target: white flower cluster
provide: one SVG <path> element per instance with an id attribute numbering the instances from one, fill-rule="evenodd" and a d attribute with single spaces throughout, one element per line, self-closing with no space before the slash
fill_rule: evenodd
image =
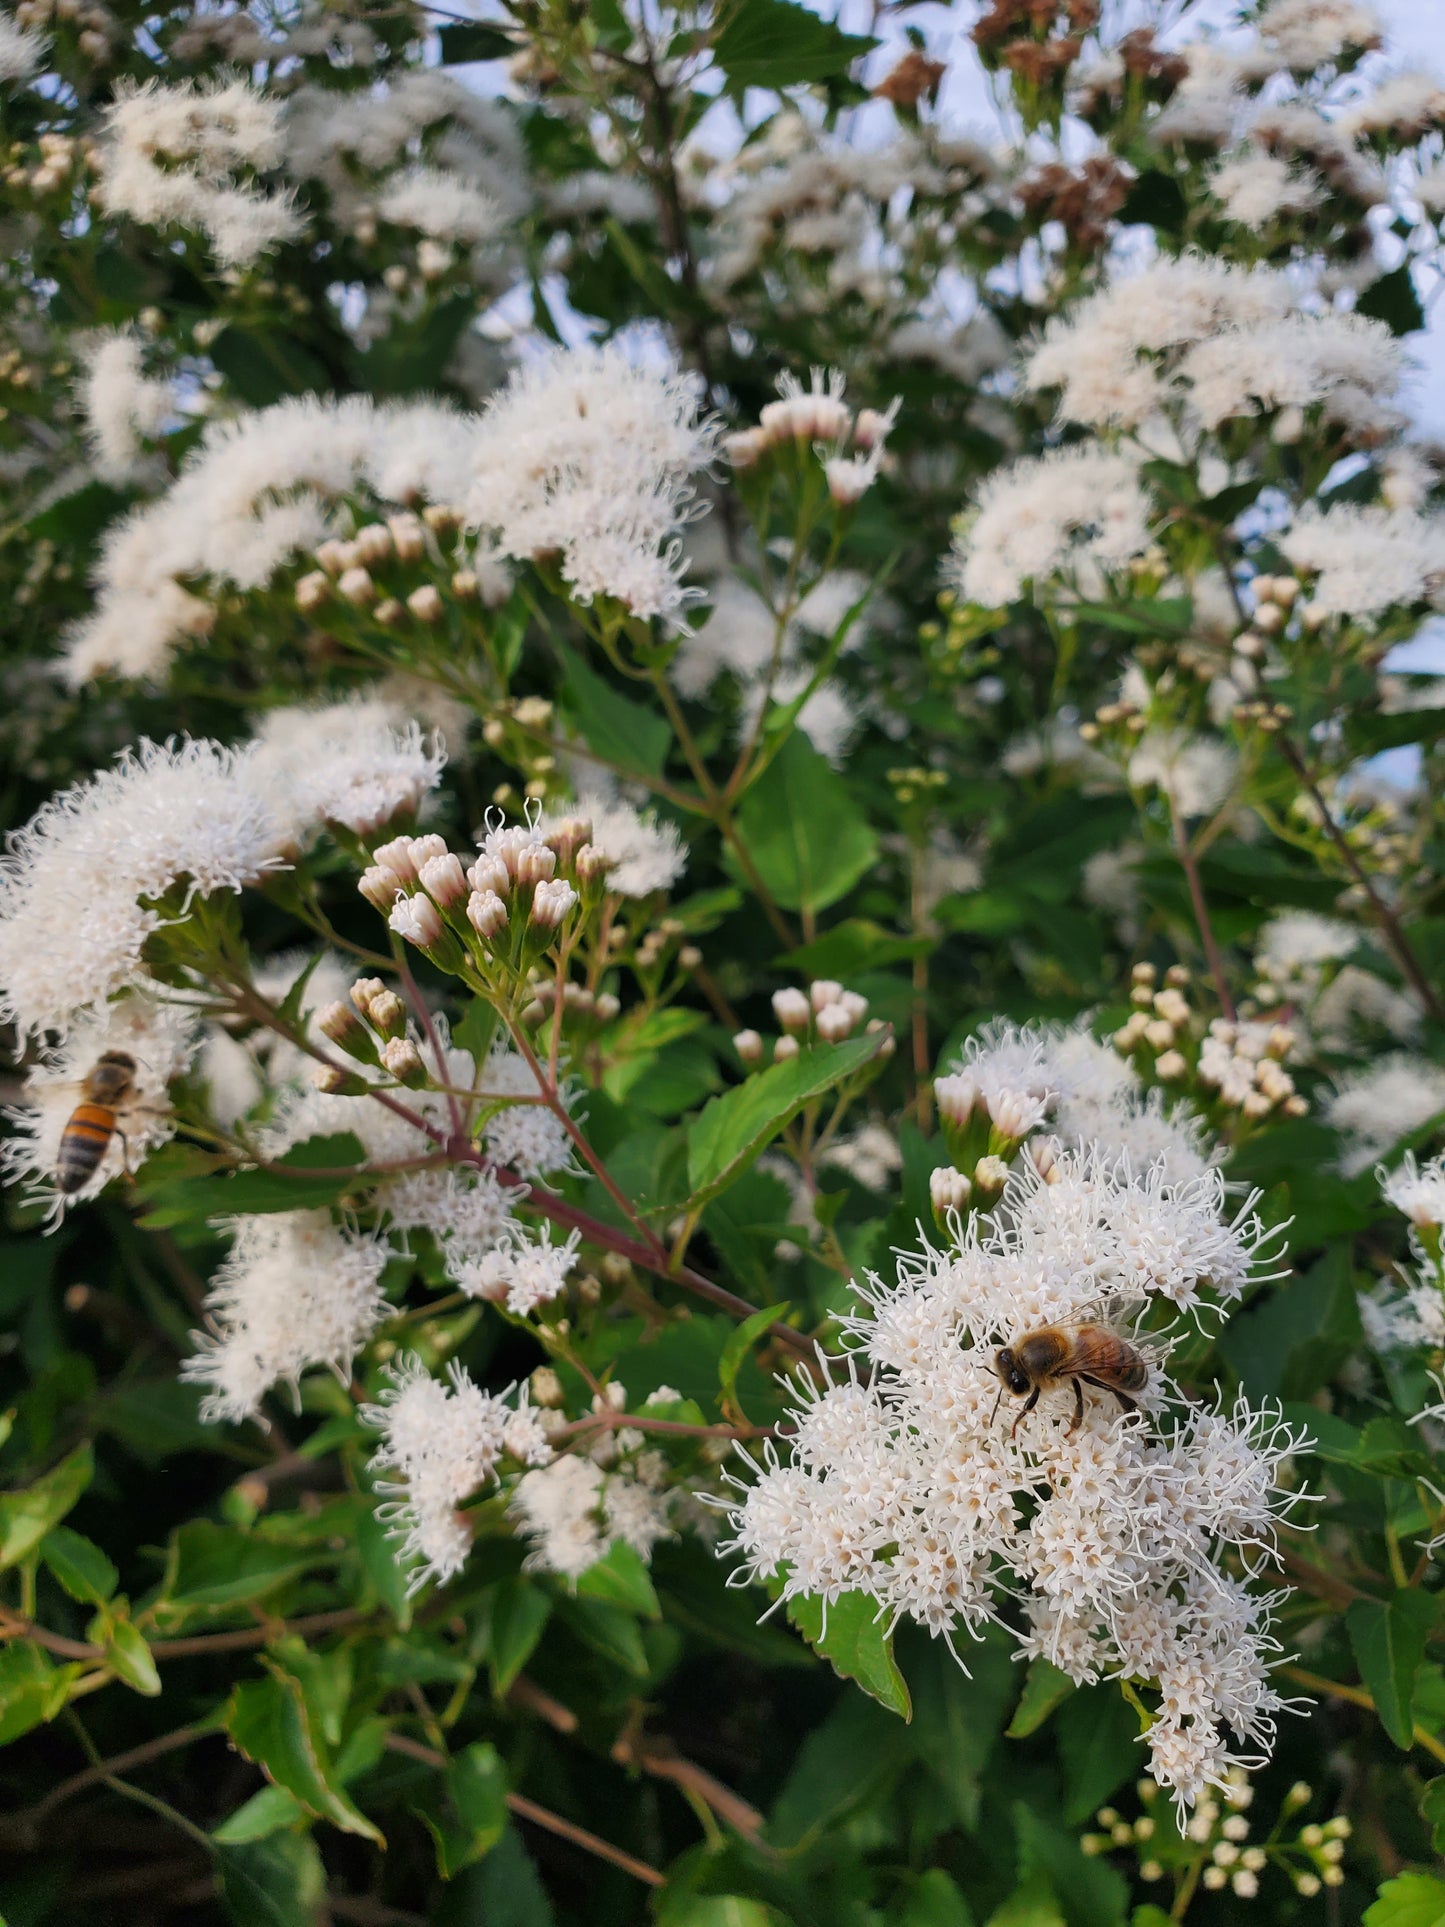
<path id="1" fill-rule="evenodd" d="M 801 1393 L 784 1459 L 769 1445 L 729 1507 L 747 1574 L 776 1582 L 784 1597 L 865 1594 L 888 1622 L 907 1616 L 948 1641 L 998 1618 L 1009 1595 L 1023 1602 L 1026 1652 L 1043 1653 L 1079 1683 L 1110 1675 L 1156 1686 L 1160 1700 L 1148 1738 L 1154 1775 L 1191 1804 L 1234 1760 L 1267 1756 L 1280 1699 L 1269 1684 L 1269 1604 L 1223 1570 L 1226 1552 L 1249 1567 L 1270 1550 L 1281 1505 L 1273 1474 L 1293 1442 L 1276 1420 L 1238 1405 L 1229 1416 L 1188 1405 L 1166 1376 L 1167 1338 L 1151 1333 L 1142 1417 L 1120 1411 L 1106 1391 L 1086 1390 L 1083 1422 L 1069 1424 L 1075 1382 L 1048 1390 L 1035 1412 L 999 1411 L 995 1351 L 1044 1326 L 1106 1321 L 1123 1336 L 1156 1300 L 1173 1310 L 1237 1297 L 1264 1252 L 1265 1236 L 1247 1208 L 1226 1222 L 1223 1181 L 1213 1172 L 1181 1184 L 1094 1152 L 1055 1160 L 1045 1183 L 1027 1163 L 1018 1168 L 988 1229 L 973 1225 L 959 1250 L 903 1256 L 893 1285 L 869 1276 L 866 1313 L 844 1322 L 865 1369 Z"/>
<path id="2" fill-rule="evenodd" d="M 292 818 L 303 835 L 329 823 L 339 825 L 361 837 L 368 837 L 403 814 L 414 816 L 437 785 L 447 758 L 440 734 L 426 734 L 416 722 L 404 718 L 395 703 L 371 694 L 327 705 L 283 707 L 269 712 L 256 731 L 255 765 L 263 782 L 289 794 Z"/>
<path id="3" fill-rule="evenodd" d="M 223 266 L 243 266 L 302 231 L 302 223 L 287 193 L 265 193 L 245 177 L 276 168 L 282 156 L 279 103 L 237 80 L 204 90 L 188 84 L 170 87 L 152 83 L 120 92 L 107 112 L 98 190 L 105 209 L 156 227 L 190 226 L 205 234 Z"/>
<path id="4" fill-rule="evenodd" d="M 687 856 L 676 825 L 634 807 L 631 803 L 593 788 L 584 788 L 576 805 L 576 813 L 590 828 L 589 842 L 606 864 L 606 890 L 630 899 L 643 899 L 658 891 L 670 891 L 686 869 Z M 545 818 L 541 828 L 544 836 L 559 828 L 559 823 Z"/>
<path id="5" fill-rule="evenodd" d="M 1358 1303 L 1366 1336 L 1375 1352 L 1387 1357 L 1403 1352 L 1438 1352 L 1445 1347 L 1445 1274 L 1442 1270 L 1442 1229 L 1445 1225 L 1445 1155 L 1438 1155 L 1421 1166 L 1412 1153 L 1407 1153 L 1396 1170 L 1377 1169 L 1383 1198 L 1409 1220 L 1411 1253 L 1418 1268 L 1413 1274 L 1402 1273 L 1398 1285 L 1387 1284 L 1359 1296 Z M 1445 1418 L 1445 1403 L 1428 1409 L 1430 1418 Z"/>
<path id="6" fill-rule="evenodd" d="M 1212 814 L 1226 801 L 1237 777 L 1238 759 L 1230 746 L 1217 737 L 1158 727 L 1141 737 L 1129 758 L 1126 774 L 1131 787 L 1137 790 L 1158 788 L 1179 816 L 1188 819 Z"/>
<path id="7" fill-rule="evenodd" d="M 1155 263 L 1139 273 L 1116 281 L 1049 326 L 1026 367 L 1030 387 L 1060 390 L 1060 418 L 1100 429 L 1137 429 L 1158 413 L 1175 412 L 1187 432 L 1212 429 L 1231 417 L 1256 411 L 1321 409 L 1326 418 L 1372 441 L 1404 419 L 1384 407 L 1398 387 L 1405 361 L 1385 324 L 1354 315 L 1297 312 L 1295 288 L 1283 272 L 1265 268 L 1243 268 L 1197 256 Z"/>
<path id="8" fill-rule="evenodd" d="M 560 1456 L 546 1468 L 525 1474 L 512 1493 L 511 1512 L 532 1542 L 526 1561 L 527 1569 L 553 1572 L 573 1581 L 618 1543 L 627 1544 L 647 1562 L 658 1540 L 671 1536 L 673 1515 L 687 1496 L 684 1488 L 668 1487 L 669 1465 L 661 1452 L 645 1449 L 645 1434 L 633 1426 L 601 1430 L 588 1452 Z M 624 1412 L 627 1401 L 626 1388 L 615 1379 L 591 1402 L 594 1413 Z M 662 1387 L 644 1402 L 648 1407 L 674 1402 L 679 1395 Z"/>
<path id="9" fill-rule="evenodd" d="M 108 770 L 51 798 L 11 842 L 0 864 L 0 1012 L 27 1034 L 64 1029 L 74 1015 L 143 978 L 142 946 L 164 920 L 154 901 L 182 883 L 189 898 L 252 885 L 283 865 L 322 820 L 371 828 L 378 807 L 412 808 L 436 782 L 443 762 L 439 748 L 424 742 L 415 724 L 399 733 L 381 712 L 345 705 L 328 712 L 303 712 L 299 730 L 317 729 L 311 762 L 288 749 L 280 715 L 272 718 L 273 741 L 232 750 L 201 740 L 160 745 L 144 740 Z M 56 879 L 85 878 L 84 915 Z"/>
<path id="10" fill-rule="evenodd" d="M 47 41 L 43 35 L 22 27 L 7 14 L 0 17 L 0 82 L 11 84 L 27 80 L 39 70 L 47 52 Z"/>
<path id="11" fill-rule="evenodd" d="M 991 476 L 979 490 L 976 516 L 966 522 L 955 539 L 950 566 L 954 581 L 967 599 L 992 607 L 1019 599 L 1027 585 L 1059 573 L 1070 574 L 1086 597 L 1101 594 L 1105 574 L 1121 570 L 1151 547 L 1150 504 L 1134 463 L 1125 455 L 1097 445 L 1081 444 L 1023 460 Z"/>
<path id="12" fill-rule="evenodd" d="M 370 1462 L 374 1473 L 394 1475 L 376 1479 L 377 1491 L 389 1496 L 377 1512 L 401 1541 L 400 1559 L 411 1567 L 408 1590 L 415 1593 L 432 1575 L 444 1582 L 461 1569 L 471 1548 L 472 1534 L 459 1506 L 495 1477 L 503 1457 L 523 1466 L 545 1466 L 553 1457 L 539 1413 L 530 1406 L 524 1389 L 514 1406 L 509 1401 L 511 1388 L 500 1394 L 483 1393 L 457 1362 L 448 1366 L 449 1387 L 433 1377 L 415 1354 L 404 1354 L 386 1369 L 392 1382 L 378 1404 L 362 1406 L 362 1418 L 384 1435 Z"/>
<path id="13" fill-rule="evenodd" d="M 197 1352 L 182 1363 L 181 1378 L 209 1387 L 200 1411 L 204 1419 L 236 1422 L 259 1416 L 262 1397 L 279 1381 L 296 1393 L 304 1371 L 322 1365 L 342 1376 L 388 1310 L 380 1280 L 390 1254 L 383 1243 L 338 1228 L 325 1211 L 302 1211 L 236 1219 L 232 1249 L 215 1276 L 206 1297 L 209 1331 L 195 1334 Z"/>
<path id="14" fill-rule="evenodd" d="M 1345 1139 L 1339 1166 L 1347 1176 L 1359 1176 L 1408 1136 L 1445 1112 L 1445 1068 L 1416 1056 L 1401 1052 L 1387 1055 L 1342 1078 L 1323 1110 L 1326 1121 Z"/>
<path id="15" fill-rule="evenodd" d="M 1296 1044 L 1295 1033 L 1286 1026 L 1260 1022 L 1235 1022 L 1221 1018 L 1213 1020 L 1201 1046 L 1198 1065 L 1199 1081 L 1218 1091 L 1223 1104 L 1239 1108 L 1247 1119 L 1260 1119 L 1276 1108 L 1291 1116 L 1303 1114 L 1305 1102 L 1296 1096 L 1293 1078 L 1281 1066 Z"/>
<path id="16" fill-rule="evenodd" d="M 141 463 L 143 438 L 155 437 L 177 412 L 177 397 L 170 382 L 145 375 L 141 341 L 129 333 L 111 331 L 102 335 L 86 349 L 79 399 L 98 475 L 108 482 L 122 484 L 135 479 Z"/>
<path id="17" fill-rule="evenodd" d="M 1320 615 L 1362 618 L 1426 601 L 1440 604 L 1445 596 L 1445 516 L 1420 514 L 1408 508 L 1393 509 L 1378 505 L 1337 504 L 1323 509 L 1307 503 L 1291 527 L 1277 538 L 1279 548 L 1297 571 L 1312 576 L 1311 605 Z"/>
<path id="18" fill-rule="evenodd" d="M 1362 933 L 1353 925 L 1308 911 L 1288 911 L 1271 918 L 1261 929 L 1257 938 L 1254 966 L 1258 982 L 1253 993 L 1261 1002 L 1267 999 L 1279 1003 L 1310 1003 L 1318 993 L 1327 967 L 1350 957 L 1361 944 Z"/>
<path id="19" fill-rule="evenodd" d="M 1126 1157 L 1137 1170 L 1160 1168 L 1169 1181 L 1183 1183 L 1202 1178 L 1211 1167 L 1202 1123 L 1181 1106 L 1166 1112 L 1159 1090 L 1145 1091 L 1133 1067 L 1082 1028 L 1015 1025 L 999 1019 L 968 1040 L 957 1067 L 933 1086 L 941 1115 L 962 1123 L 979 1107 L 1002 1136 L 1016 1140 L 1045 1125 L 1067 1152 L 1078 1155 L 1091 1145 L 1108 1155 Z"/>

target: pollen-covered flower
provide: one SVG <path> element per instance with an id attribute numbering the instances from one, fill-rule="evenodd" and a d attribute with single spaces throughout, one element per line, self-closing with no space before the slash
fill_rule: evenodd
<path id="1" fill-rule="evenodd" d="M 296 1394 L 304 1371 L 321 1365 L 342 1376 L 388 1310 L 380 1282 L 389 1254 L 384 1244 L 337 1227 L 325 1211 L 302 1211 L 236 1219 L 231 1252 L 215 1275 L 206 1297 L 209 1331 L 195 1336 L 198 1352 L 182 1364 L 181 1377 L 208 1387 L 201 1409 L 203 1419 L 236 1422 L 258 1415 L 264 1394 L 280 1383 Z"/>

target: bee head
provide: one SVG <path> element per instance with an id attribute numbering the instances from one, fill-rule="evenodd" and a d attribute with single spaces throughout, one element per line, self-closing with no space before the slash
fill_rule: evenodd
<path id="1" fill-rule="evenodd" d="M 1005 1347 L 996 1352 L 995 1369 L 1006 1389 L 1016 1396 L 1024 1396 L 1030 1390 L 1030 1380 L 1021 1368 L 1012 1349 Z"/>

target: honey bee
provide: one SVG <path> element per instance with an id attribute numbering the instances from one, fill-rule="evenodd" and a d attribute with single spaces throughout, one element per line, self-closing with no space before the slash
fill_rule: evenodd
<path id="1" fill-rule="evenodd" d="M 1076 1326 L 1042 1326 L 996 1352 L 994 1366 L 1001 1383 L 999 1401 L 1005 1390 L 1026 1400 L 1010 1431 L 1013 1437 L 1023 1417 L 1035 1408 L 1045 1387 L 1072 1381 L 1076 1411 L 1065 1436 L 1071 1436 L 1083 1419 L 1083 1385 L 1087 1383 L 1112 1394 L 1126 1411 L 1138 1410 L 1133 1394 L 1142 1391 L 1148 1380 L 1148 1364 L 1135 1348 L 1107 1327 L 1087 1322 Z"/>
<path id="2" fill-rule="evenodd" d="M 56 1183 L 61 1194 L 70 1195 L 81 1189 L 98 1168 L 118 1128 L 118 1115 L 134 1092 L 137 1061 L 125 1051 L 110 1050 L 103 1053 L 82 1082 L 82 1098 L 65 1125 L 58 1148 Z"/>

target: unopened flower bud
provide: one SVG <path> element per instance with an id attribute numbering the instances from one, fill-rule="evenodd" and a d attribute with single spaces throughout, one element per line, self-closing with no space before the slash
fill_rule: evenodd
<path id="1" fill-rule="evenodd" d="M 775 1063 L 787 1061 L 799 1055 L 800 1047 L 797 1037 L 789 1034 L 781 1036 L 775 1040 L 773 1047 L 773 1055 Z"/>
<path id="2" fill-rule="evenodd" d="M 370 1037 L 355 1011 L 349 1004 L 336 1001 L 325 1005 L 316 1015 L 316 1025 L 323 1035 L 349 1054 L 369 1058 L 373 1055 Z"/>
<path id="3" fill-rule="evenodd" d="M 458 857 L 449 852 L 447 854 L 430 858 L 420 866 L 419 881 L 430 896 L 443 910 L 452 908 L 467 896 L 469 887 L 466 874 Z"/>
<path id="4" fill-rule="evenodd" d="M 525 886 L 538 885 L 554 877 L 557 861 L 555 852 L 545 844 L 538 843 L 529 845 L 520 850 L 516 858 L 515 873 L 517 882 Z"/>
<path id="5" fill-rule="evenodd" d="M 967 1205 L 973 1188 L 967 1177 L 948 1166 L 938 1166 L 931 1172 L 929 1181 L 930 1199 L 935 1216 L 941 1219 L 950 1211 L 963 1211 Z"/>
<path id="6" fill-rule="evenodd" d="M 1173 1082 L 1185 1076 L 1188 1068 L 1184 1056 L 1177 1050 L 1169 1050 L 1159 1055 L 1154 1067 L 1156 1076 L 1164 1083 Z"/>
<path id="7" fill-rule="evenodd" d="M 311 613 L 329 598 L 331 584 L 329 577 L 321 569 L 308 573 L 300 578 L 295 585 L 294 596 L 297 607 L 303 613 Z"/>
<path id="8" fill-rule="evenodd" d="M 388 518 L 387 526 L 396 555 L 401 560 L 410 562 L 421 559 L 425 552 L 425 532 L 421 521 L 415 515 L 407 513 Z"/>
<path id="9" fill-rule="evenodd" d="M 396 1081 L 414 1088 L 421 1087 L 429 1081 L 426 1067 L 415 1044 L 405 1036 L 389 1039 L 383 1046 L 380 1053 L 382 1065 Z"/>
<path id="10" fill-rule="evenodd" d="M 761 1062 L 764 1052 L 764 1043 L 760 1034 L 754 1029 L 744 1029 L 733 1037 L 733 1046 L 739 1058 L 745 1065 L 752 1067 Z"/>
<path id="11" fill-rule="evenodd" d="M 945 1124 L 961 1129 L 967 1125 L 980 1098 L 979 1090 L 973 1077 L 963 1071 L 934 1080 L 934 1097 L 941 1117 Z"/>
<path id="12" fill-rule="evenodd" d="M 322 542 L 314 552 L 315 558 L 322 571 L 331 577 L 337 577 L 352 564 L 355 558 L 350 545 L 333 538 Z"/>
<path id="13" fill-rule="evenodd" d="M 543 1365 L 534 1370 L 529 1381 L 529 1389 L 532 1403 L 543 1409 L 559 1409 L 565 1401 L 560 1377 L 552 1367 Z"/>
<path id="14" fill-rule="evenodd" d="M 843 1041 L 850 1036 L 854 1028 L 854 1020 L 841 1002 L 826 1004 L 816 1015 L 816 1027 L 818 1034 L 824 1041 L 835 1043 Z"/>
<path id="15" fill-rule="evenodd" d="M 541 881 L 537 884 L 531 908 L 531 921 L 544 929 L 555 929 L 579 900 L 576 890 L 563 879 Z"/>
<path id="16" fill-rule="evenodd" d="M 677 960 L 680 967 L 687 970 L 696 970 L 703 960 L 702 950 L 697 945 L 683 945 L 679 951 Z"/>
<path id="17" fill-rule="evenodd" d="M 468 901 L 466 914 L 473 929 L 485 939 L 491 940 L 508 926 L 510 919 L 505 901 L 494 890 L 472 891 Z"/>
<path id="18" fill-rule="evenodd" d="M 791 1035 L 799 1035 L 805 1033 L 809 1025 L 811 1010 L 808 998 L 802 991 L 794 987 L 787 987 L 774 992 L 771 1001 L 775 1016 L 783 1031 Z"/>
<path id="19" fill-rule="evenodd" d="M 843 990 L 837 1001 L 849 1015 L 855 1027 L 867 1016 L 869 1001 L 859 993 L 849 990 Z"/>
<path id="20" fill-rule="evenodd" d="M 479 580 L 475 572 L 469 569 L 461 569 L 453 573 L 450 586 L 454 596 L 463 600 L 475 599 L 479 593 Z"/>
<path id="21" fill-rule="evenodd" d="M 429 625 L 439 622 L 444 614 L 444 605 L 439 592 L 433 584 L 425 583 L 414 590 L 406 597 L 406 606 L 414 617 Z"/>
<path id="22" fill-rule="evenodd" d="M 575 872 L 580 881 L 587 883 L 604 878 L 608 870 L 615 866 L 613 860 L 595 844 L 588 842 L 578 849 L 575 859 Z"/>
<path id="23" fill-rule="evenodd" d="M 490 893 L 505 898 L 511 893 L 512 878 L 505 864 L 498 857 L 482 856 L 468 870 L 467 879 L 473 891 L 484 895 Z"/>
<path id="24" fill-rule="evenodd" d="M 394 873 L 403 886 L 413 884 L 418 880 L 417 860 L 413 854 L 413 839 L 402 835 L 373 850 L 373 864 L 384 867 Z"/>
<path id="25" fill-rule="evenodd" d="M 876 445 L 886 439 L 892 424 L 888 414 L 869 408 L 859 409 L 855 422 L 853 438 L 855 446 L 865 452 L 871 451 Z"/>
<path id="26" fill-rule="evenodd" d="M 393 545 L 390 533 L 385 524 L 367 524 L 357 531 L 352 539 L 352 545 L 357 561 L 367 568 L 390 559 L 393 553 Z"/>
<path id="27" fill-rule="evenodd" d="M 620 1015 L 621 1005 L 619 999 L 612 993 L 604 992 L 597 996 L 594 1007 L 597 1017 L 604 1023 L 611 1023 Z"/>
<path id="28" fill-rule="evenodd" d="M 843 994 L 843 986 L 836 981 L 824 979 L 815 981 L 810 987 L 808 995 L 814 1012 L 818 1012 L 826 1007 L 839 1001 Z"/>
<path id="29" fill-rule="evenodd" d="M 394 905 L 388 919 L 390 927 L 406 941 L 423 949 L 433 947 L 440 943 L 444 933 L 439 913 L 429 898 L 421 895 L 399 899 Z"/>
<path id="30" fill-rule="evenodd" d="M 361 1096 L 372 1088 L 368 1080 L 354 1073 L 345 1072 L 338 1067 L 323 1065 L 314 1070 L 311 1077 L 312 1086 L 324 1094 L 344 1096 Z"/>
<path id="31" fill-rule="evenodd" d="M 745 470 L 754 467 L 769 445 L 769 438 L 759 429 L 751 428 L 724 436 L 722 442 L 723 451 L 734 469 Z"/>
<path id="32" fill-rule="evenodd" d="M 394 627 L 401 623 L 405 612 L 402 604 L 397 598 L 388 596 L 376 604 L 372 613 L 375 621 L 385 627 Z"/>
<path id="33" fill-rule="evenodd" d="M 434 858 L 445 856 L 449 851 L 445 838 L 435 832 L 405 839 L 416 874 L 419 878 L 422 865 Z M 378 854 L 379 860 L 390 861 L 389 857 L 382 857 Z"/>
<path id="34" fill-rule="evenodd" d="M 364 871 L 358 883 L 359 893 L 376 909 L 383 914 L 389 914 L 391 908 L 403 887 L 401 879 L 388 867 L 374 864 Z"/>
<path id="35" fill-rule="evenodd" d="M 381 978 L 372 977 L 357 980 L 351 987 L 350 998 L 357 1011 L 365 1018 L 369 1018 L 369 1007 L 373 998 L 387 993 L 387 987 Z"/>
<path id="36" fill-rule="evenodd" d="M 990 1155 L 980 1159 L 975 1167 L 973 1178 L 974 1188 L 986 1197 L 992 1197 L 1001 1193 L 1008 1179 L 1008 1167 L 1002 1158 Z"/>
<path id="37" fill-rule="evenodd" d="M 386 1039 L 402 1036 L 405 1032 L 407 1024 L 407 1008 L 401 997 L 388 988 L 382 988 L 370 999 L 365 1014 L 373 1029 Z"/>
<path id="38" fill-rule="evenodd" d="M 338 580 L 338 590 L 345 599 L 356 606 L 365 606 L 375 601 L 377 592 L 371 574 L 363 567 L 346 568 Z"/>
<path id="39" fill-rule="evenodd" d="M 1175 1030 L 1173 1025 L 1161 1018 L 1157 1018 L 1145 1024 L 1144 1037 L 1151 1050 L 1162 1051 L 1169 1049 L 1175 1043 Z"/>

